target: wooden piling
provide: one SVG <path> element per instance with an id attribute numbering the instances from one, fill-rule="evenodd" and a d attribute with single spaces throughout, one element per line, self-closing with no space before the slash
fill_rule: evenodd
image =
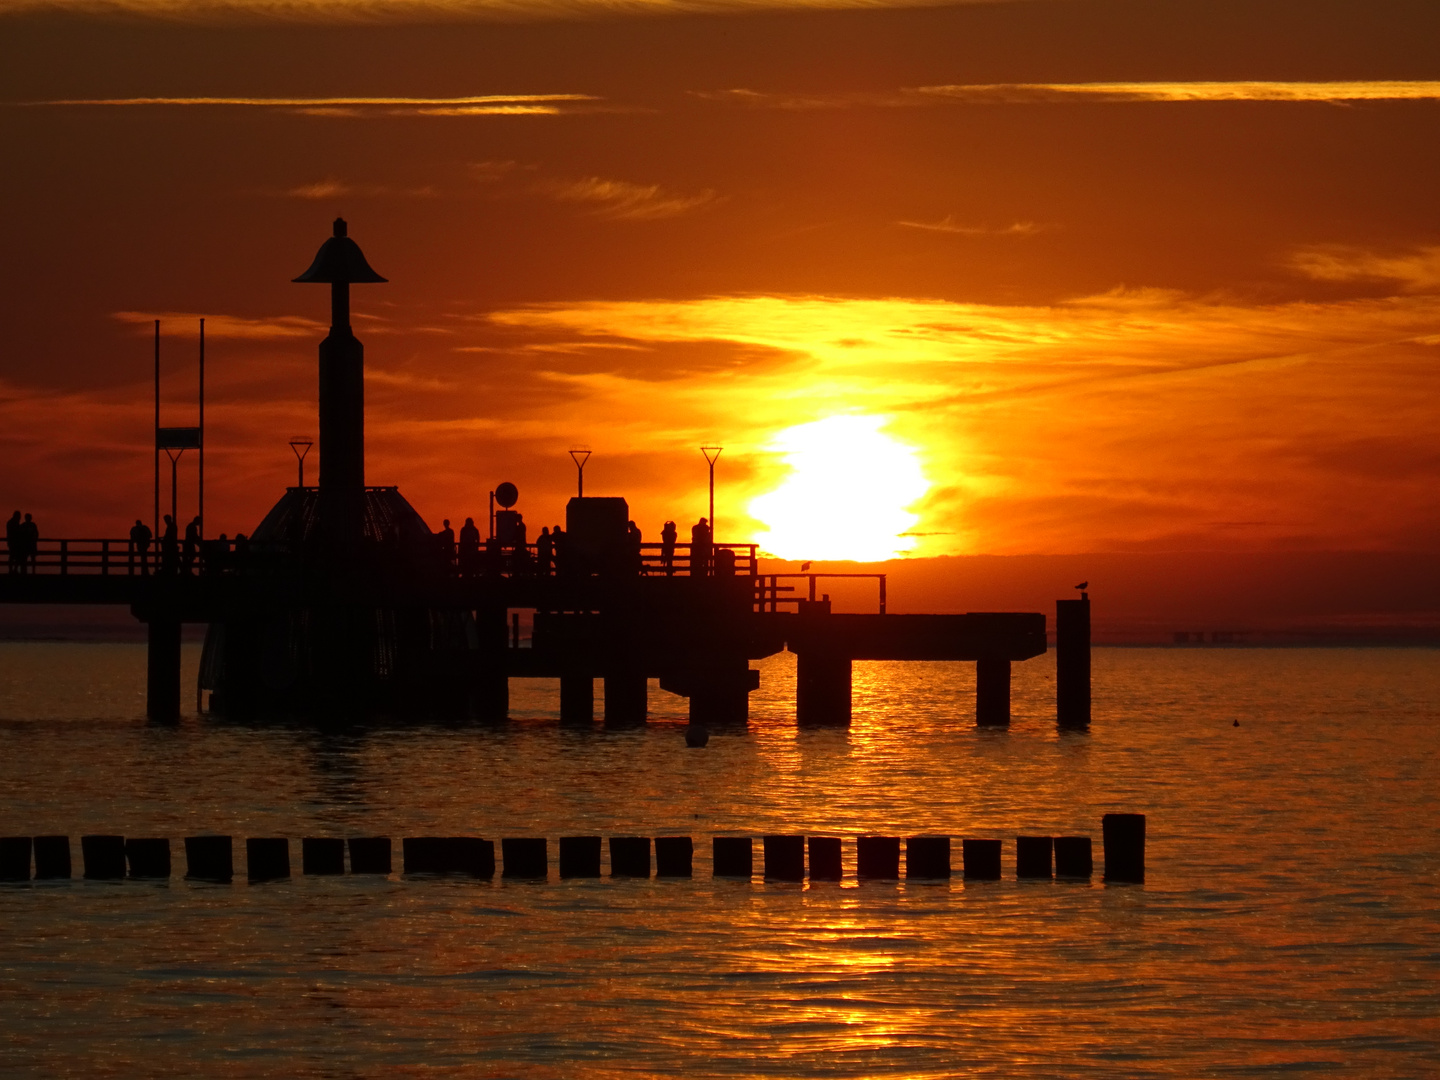
<path id="1" fill-rule="evenodd" d="M 501 840 L 503 863 L 502 877 L 509 879 L 546 879 L 548 875 L 547 842 L 545 838 L 505 838 Z"/>
<path id="2" fill-rule="evenodd" d="M 302 842 L 302 873 L 306 875 L 340 875 L 345 873 L 345 842 L 343 838 L 318 837 L 303 837 Z"/>
<path id="3" fill-rule="evenodd" d="M 32 845 L 31 836 L 21 837 L 0 837 L 0 881 L 29 881 L 31 877 Z"/>
<path id="4" fill-rule="evenodd" d="M 753 875 L 753 854 L 751 837 L 723 837 L 717 836 L 712 839 L 713 877 L 736 877 L 750 879 Z"/>
<path id="5" fill-rule="evenodd" d="M 604 724 L 608 727 L 627 727 L 643 725 L 647 721 L 648 709 L 648 681 L 643 672 L 628 670 L 619 670 L 607 673 L 604 677 Z"/>
<path id="6" fill-rule="evenodd" d="M 1052 879 L 1052 863 L 1053 839 L 1048 836 L 1018 836 L 1016 840 L 1016 877 L 1024 879 Z"/>
<path id="7" fill-rule="evenodd" d="M 351 874 L 376 874 L 389 875 L 392 871 L 392 843 L 390 837 L 351 837 L 348 841 Z"/>
<path id="8" fill-rule="evenodd" d="M 128 864 L 129 877 L 139 879 L 168 879 L 172 872 L 172 864 L 169 838 L 127 838 L 125 842 L 125 857 Z"/>
<path id="9" fill-rule="evenodd" d="M 252 838 L 246 839 L 247 877 L 252 882 L 290 878 L 291 874 L 288 839 L 281 837 Z"/>
<path id="10" fill-rule="evenodd" d="M 36 880 L 47 879 L 68 879 L 72 877 L 71 851 L 68 836 L 37 836 L 32 839 L 35 868 L 34 876 Z"/>
<path id="11" fill-rule="evenodd" d="M 805 837 L 801 835 L 766 835 L 762 840 L 763 853 L 764 877 L 769 880 L 800 882 L 805 878 Z"/>
<path id="12" fill-rule="evenodd" d="M 618 836 L 609 838 L 609 848 L 612 877 L 639 877 L 648 878 L 651 872 L 650 841 L 648 837 L 628 836 Z"/>
<path id="13" fill-rule="evenodd" d="M 899 880 L 900 838 L 893 836 L 858 836 L 856 842 L 857 862 L 857 879 L 876 879 Z"/>
<path id="14" fill-rule="evenodd" d="M 947 879 L 952 876 L 951 863 L 951 837 L 939 835 L 907 837 L 905 845 L 906 879 Z"/>
<path id="15" fill-rule="evenodd" d="M 1093 874 L 1092 840 L 1087 836 L 1054 837 L 1055 876 L 1059 878 L 1089 879 Z"/>
<path id="16" fill-rule="evenodd" d="M 656 877 L 679 877 L 688 878 L 693 876 L 693 842 L 690 836 L 664 836 L 654 838 Z"/>
<path id="17" fill-rule="evenodd" d="M 83 877 L 90 880 L 124 879 L 126 868 L 125 843 L 123 836 L 109 835 L 85 835 L 81 837 Z"/>
<path id="18" fill-rule="evenodd" d="M 812 836 L 807 838 L 809 879 L 813 881 L 840 881 L 842 877 L 842 846 L 840 837 L 822 836 Z"/>
<path id="19" fill-rule="evenodd" d="M 1091 720 L 1091 672 L 1090 603 L 1087 596 L 1080 599 L 1057 601 L 1056 622 L 1056 669 L 1057 723 L 1061 728 L 1087 729 Z"/>
<path id="20" fill-rule="evenodd" d="M 227 835 L 203 835 L 184 838 L 187 865 L 186 878 L 196 880 L 229 883 L 233 877 L 233 863 L 232 838 Z"/>
<path id="21" fill-rule="evenodd" d="M 562 836 L 559 840 L 559 875 L 562 879 L 575 878 L 597 878 L 601 876 L 601 836 Z"/>
<path id="22" fill-rule="evenodd" d="M 1145 883 L 1145 856 L 1146 822 L 1145 814 L 1105 814 L 1102 819 L 1103 844 L 1105 865 L 1104 881 Z"/>
<path id="23" fill-rule="evenodd" d="M 963 875 L 966 880 L 1001 880 L 1001 852 L 1002 844 L 999 839 L 975 839 L 967 838 L 962 840 L 962 853 Z"/>

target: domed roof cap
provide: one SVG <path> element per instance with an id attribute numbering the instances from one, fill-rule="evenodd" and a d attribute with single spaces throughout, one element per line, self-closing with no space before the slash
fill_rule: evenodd
<path id="1" fill-rule="evenodd" d="M 387 281 L 371 268 L 357 243 L 348 237 L 346 221 L 342 218 L 336 218 L 334 224 L 334 234 L 322 244 L 312 264 L 306 272 L 292 281 L 301 283 L 383 283 Z"/>

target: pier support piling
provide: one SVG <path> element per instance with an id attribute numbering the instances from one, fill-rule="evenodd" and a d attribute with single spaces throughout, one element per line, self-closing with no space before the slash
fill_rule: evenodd
<path id="1" fill-rule="evenodd" d="M 1104 856 L 1105 863 L 1104 881 L 1111 882 L 1145 883 L 1145 856 L 1146 822 L 1145 814 L 1104 814 L 1102 821 Z M 37 837 L 37 867 L 38 863 L 38 841 Z"/>
<path id="2" fill-rule="evenodd" d="M 560 718 L 562 723 L 588 725 L 592 723 L 594 718 L 594 679 L 588 675 L 568 675 L 560 677 Z"/>
<path id="3" fill-rule="evenodd" d="M 797 653 L 796 698 L 796 715 L 798 724 L 804 726 L 849 726 L 852 718 L 852 662 L 849 657 L 828 652 L 808 650 Z"/>
<path id="4" fill-rule="evenodd" d="M 976 668 L 976 724 L 982 726 L 1008 726 L 1010 722 L 1011 661 L 1007 659 L 987 658 L 978 661 Z"/>
<path id="5" fill-rule="evenodd" d="M 180 717 L 181 642 L 181 626 L 178 620 L 152 620 L 147 625 L 147 715 L 153 722 L 176 722 Z"/>
<path id="6" fill-rule="evenodd" d="M 648 680 L 643 672 L 630 670 L 608 672 L 604 677 L 604 722 L 606 727 L 627 727 L 643 725 L 646 721 L 648 713 Z"/>
<path id="7" fill-rule="evenodd" d="M 1062 728 L 1087 729 L 1091 720 L 1091 656 L 1090 605 L 1088 595 L 1079 599 L 1057 601 L 1056 622 L 1056 667 L 1057 723 Z"/>

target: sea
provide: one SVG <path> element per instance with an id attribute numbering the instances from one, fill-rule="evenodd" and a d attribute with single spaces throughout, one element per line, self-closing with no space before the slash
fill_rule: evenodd
<path id="1" fill-rule="evenodd" d="M 1093 725 L 1086 734 L 1056 730 L 1053 655 L 1015 665 L 1013 721 L 1006 731 L 975 727 L 973 665 L 856 663 L 854 723 L 847 731 L 796 729 L 793 655 L 763 660 L 749 725 L 687 748 L 683 700 L 651 686 L 651 723 L 629 731 L 561 727 L 554 683 L 513 681 L 511 720 L 504 724 L 368 722 L 340 730 L 230 722 L 190 710 L 177 726 L 145 721 L 143 645 L 0 643 L 0 835 L 69 834 L 76 879 L 0 885 L 0 1075 L 7 1077 L 1215 1077 L 1440 1075 L 1440 651 L 1424 648 L 1096 648 Z M 1004 839 L 1004 879 L 991 882 L 856 881 L 849 842 L 843 882 L 796 884 L 711 878 L 710 837 L 770 833 L 953 835 L 975 837 Z M 399 838 L 425 834 L 549 837 L 548 881 L 300 875 L 299 837 L 378 835 Z M 555 863 L 560 835 L 692 835 L 696 846 L 694 879 L 559 879 Z M 170 836 L 177 876 L 161 882 L 80 880 L 80 835 Z M 1016 880 L 1015 836 L 1092 835 L 1098 871 L 1090 882 Z M 1110 811 L 1147 815 L 1146 883 L 1103 883 L 1100 818 Z M 184 880 L 182 837 L 207 831 L 235 836 L 237 879 L 224 886 Z M 244 875 L 245 836 L 291 836 L 294 877 L 251 885 Z M 186 646 L 186 685 L 193 687 L 199 649 Z"/>

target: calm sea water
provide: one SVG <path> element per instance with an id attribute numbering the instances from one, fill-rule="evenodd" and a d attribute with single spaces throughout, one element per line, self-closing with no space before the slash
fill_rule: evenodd
<path id="1" fill-rule="evenodd" d="M 234 725 L 191 715 L 176 729 L 143 721 L 144 648 L 119 645 L 0 644 L 0 834 L 70 833 L 98 832 L 172 836 L 211 830 L 244 835 L 548 835 L 583 833 L 692 834 L 698 843 L 695 880 L 529 882 L 300 877 L 267 885 L 72 881 L 0 886 L 0 1072 L 7 1076 L 817 1076 L 1262 1076 L 1295 1072 L 1384 1077 L 1440 1075 L 1439 655 L 1433 650 L 1096 650 L 1096 722 L 1087 736 L 1055 732 L 1049 658 L 1016 666 L 1015 721 L 1007 732 L 973 727 L 973 671 L 962 664 L 856 664 L 856 720 L 849 732 L 795 730 L 792 656 L 766 661 L 749 731 L 715 736 L 706 750 L 684 748 L 683 702 L 653 688 L 649 727 L 622 733 L 561 729 L 552 685 L 515 685 L 510 725 L 365 729 L 339 734 Z M 931 833 L 1005 837 L 1008 875 L 1016 833 L 1093 834 L 1113 809 L 1149 815 L 1148 883 L 1141 887 L 1050 883 L 782 885 L 711 880 L 708 838 L 718 832 Z"/>

